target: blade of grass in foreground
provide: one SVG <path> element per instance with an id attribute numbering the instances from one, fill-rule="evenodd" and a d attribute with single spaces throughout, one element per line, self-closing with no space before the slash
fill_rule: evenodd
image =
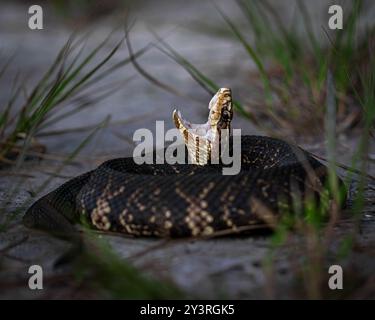
<path id="1" fill-rule="evenodd" d="M 336 103 L 335 101 L 336 97 L 335 90 L 332 73 L 329 71 L 327 75 L 327 87 L 326 110 L 325 129 L 327 145 L 327 153 L 328 165 L 329 181 L 330 187 L 337 203 L 339 203 L 339 197 L 338 182 L 336 172 L 336 164 L 335 166 L 336 159 L 335 155 L 336 145 Z"/>

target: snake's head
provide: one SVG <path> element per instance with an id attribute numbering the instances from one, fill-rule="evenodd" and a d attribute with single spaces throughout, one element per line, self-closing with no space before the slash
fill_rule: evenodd
<path id="1" fill-rule="evenodd" d="M 191 159 L 193 163 L 203 165 L 208 163 L 213 155 L 217 153 L 220 140 L 220 132 L 222 129 L 226 129 L 230 130 L 230 126 L 233 116 L 233 110 L 231 90 L 228 88 L 220 88 L 210 101 L 208 106 L 209 110 L 209 114 L 207 122 L 202 124 L 193 124 L 183 118 L 181 114 L 178 110 L 173 110 L 173 118 L 175 125 L 179 130 L 183 137 Z"/>
<path id="2" fill-rule="evenodd" d="M 231 121 L 233 117 L 233 111 L 232 100 L 231 89 L 227 88 L 220 88 L 216 94 L 214 95 L 209 104 L 209 114 L 208 121 L 210 125 L 213 130 L 229 129 Z"/>

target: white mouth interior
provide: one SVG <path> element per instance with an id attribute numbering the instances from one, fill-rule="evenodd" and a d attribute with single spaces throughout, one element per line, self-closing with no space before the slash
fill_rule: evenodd
<path id="1" fill-rule="evenodd" d="M 178 115 L 182 123 L 187 130 L 191 133 L 199 136 L 212 142 L 214 137 L 214 134 L 212 130 L 209 121 L 209 119 L 206 123 L 202 124 L 193 124 L 188 121 L 182 117 L 182 116 L 179 110 Z"/>

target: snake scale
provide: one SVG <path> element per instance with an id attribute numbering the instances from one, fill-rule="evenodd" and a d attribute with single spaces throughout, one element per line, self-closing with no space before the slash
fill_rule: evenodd
<path id="1" fill-rule="evenodd" d="M 220 139 L 220 130 L 230 127 L 233 114 L 230 89 L 221 88 L 209 104 L 210 113 L 208 121 L 205 125 L 193 125 L 182 119 L 179 113 L 174 113 L 175 124 L 184 137 L 189 154 L 197 160 L 194 164 L 135 164 L 133 157 L 113 159 L 105 162 L 94 170 L 83 174 L 70 180 L 38 200 L 27 211 L 23 220 L 26 226 L 62 233 L 70 231 L 68 226 L 84 218 L 96 229 L 123 233 L 133 236 L 178 237 L 192 237 L 212 235 L 220 231 L 227 230 L 235 232 L 243 227 L 262 225 L 268 225 L 292 207 L 296 199 L 304 199 L 311 195 L 318 200 L 324 196 L 320 189 L 327 179 L 327 168 L 301 148 L 278 139 L 261 136 L 241 136 L 241 171 L 235 175 L 222 175 L 223 164 L 202 163 L 193 151 L 203 147 L 194 145 L 197 135 L 201 136 L 210 148 L 214 139 Z M 188 136 L 194 138 L 187 141 Z"/>

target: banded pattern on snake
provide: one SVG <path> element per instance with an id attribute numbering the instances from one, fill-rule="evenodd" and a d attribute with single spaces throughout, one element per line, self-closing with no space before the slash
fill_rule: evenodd
<path id="1" fill-rule="evenodd" d="M 23 220 L 27 226 L 51 231 L 64 236 L 64 232 L 70 232 L 70 225 L 85 217 L 95 229 L 118 232 L 134 236 L 177 237 L 191 237 L 213 235 L 216 231 L 229 230 L 235 232 L 243 227 L 255 225 L 268 225 L 293 208 L 293 203 L 299 199 L 303 202 L 311 196 L 318 200 L 328 196 L 321 190 L 327 178 L 327 168 L 302 149 L 281 140 L 262 136 L 241 136 L 241 171 L 235 175 L 222 175 L 223 164 L 211 164 L 208 150 L 213 148 L 215 139 L 220 139 L 222 129 L 229 128 L 233 115 L 233 110 L 230 89 L 221 88 L 209 104 L 210 113 L 208 123 L 201 125 L 190 124 L 182 118 L 179 112 L 175 111 L 173 117 L 176 125 L 185 139 L 189 155 L 196 160 L 193 164 L 145 164 L 139 165 L 135 163 L 133 158 L 120 158 L 107 161 L 94 170 L 74 178 L 35 202 L 27 211 Z M 195 142 L 199 139 L 205 140 L 196 147 Z M 205 152 L 205 157 L 197 156 L 197 147 L 200 155 Z"/>

